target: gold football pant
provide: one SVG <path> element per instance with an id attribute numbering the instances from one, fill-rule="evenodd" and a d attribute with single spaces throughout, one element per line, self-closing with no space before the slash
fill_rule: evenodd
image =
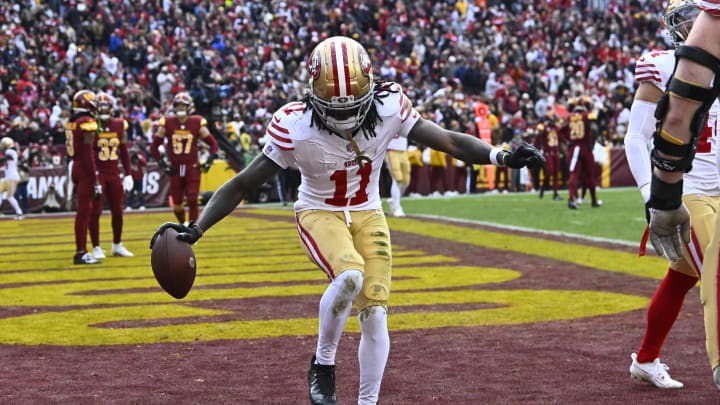
<path id="1" fill-rule="evenodd" d="M 407 187 L 410 183 L 411 167 L 407 151 L 387 150 L 387 156 L 389 164 L 389 169 L 394 180 L 400 185 Z"/>
<path id="2" fill-rule="evenodd" d="M 391 272 L 392 254 L 389 229 L 383 211 L 379 210 L 343 211 L 308 210 L 297 213 L 296 218 L 299 236 L 306 255 L 332 279 L 344 271 L 351 269 L 359 270 L 364 273 L 362 289 L 356 300 L 359 312 L 370 306 L 381 306 L 387 309 L 391 283 Z"/>
<path id="3" fill-rule="evenodd" d="M 712 368 L 720 366 L 720 347 L 718 327 L 718 279 L 720 275 L 718 271 L 720 248 L 720 232 L 718 209 L 720 205 L 720 197 L 703 197 L 710 200 L 714 205 L 712 210 L 708 209 L 705 216 L 699 217 L 691 210 L 691 218 L 693 229 L 706 226 L 710 227 L 712 236 L 707 246 L 702 264 L 702 272 L 700 296 L 703 306 L 706 337 L 706 348 L 709 360 Z"/>

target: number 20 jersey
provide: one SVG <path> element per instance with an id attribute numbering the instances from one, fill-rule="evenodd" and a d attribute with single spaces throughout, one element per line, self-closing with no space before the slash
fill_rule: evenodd
<path id="1" fill-rule="evenodd" d="M 380 118 L 375 129 L 376 137 L 365 136 L 362 130 L 357 131 L 354 138 L 362 154 L 370 159 L 371 165 L 363 161 L 361 166 L 349 141 L 311 124 L 312 110 L 306 110 L 303 102 L 293 102 L 285 105 L 274 114 L 266 130 L 266 144 L 262 152 L 281 167 L 297 166 L 301 173 L 301 182 L 295 207 L 296 211 L 319 209 L 332 211 L 380 209 L 379 178 L 387 147 L 395 135 L 406 137 L 420 117 L 398 84 L 392 84 L 389 91 L 376 89 L 376 94 L 381 97 L 382 103 L 374 101 Z"/>

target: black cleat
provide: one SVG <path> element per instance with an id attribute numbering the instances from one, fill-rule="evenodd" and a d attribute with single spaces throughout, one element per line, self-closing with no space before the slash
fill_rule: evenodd
<path id="1" fill-rule="evenodd" d="M 554 194 L 553 199 L 554 200 L 562 200 L 562 198 L 559 194 L 555 193 L 557 194 Z"/>
<path id="2" fill-rule="evenodd" d="M 94 264 L 98 264 L 102 262 L 101 261 L 97 259 L 96 259 L 88 252 L 83 253 L 85 254 L 76 254 L 73 258 L 73 263 L 76 265 Z"/>
<path id="3" fill-rule="evenodd" d="M 598 200 L 594 202 L 593 201 L 591 205 L 593 208 L 597 208 L 602 206 L 603 204 L 602 200 Z"/>
<path id="4" fill-rule="evenodd" d="M 335 366 L 323 365 L 317 364 L 316 360 L 316 356 L 313 356 L 308 373 L 309 394 L 311 404 L 316 405 L 337 405 L 336 389 L 335 384 Z"/>
<path id="5" fill-rule="evenodd" d="M 540 188 L 539 194 L 539 198 L 542 199 L 544 196 L 544 188 Z"/>
<path id="6" fill-rule="evenodd" d="M 568 201 L 568 208 L 573 209 L 577 209 L 577 205 L 575 201 Z"/>

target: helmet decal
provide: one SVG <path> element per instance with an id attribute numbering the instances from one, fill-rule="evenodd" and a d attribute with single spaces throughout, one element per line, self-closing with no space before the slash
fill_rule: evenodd
<path id="1" fill-rule="evenodd" d="M 364 75 L 368 77 L 371 77 L 372 69 L 372 67 L 369 55 L 367 53 L 364 49 L 359 49 L 359 54 L 361 70 Z"/>
<path id="2" fill-rule="evenodd" d="M 308 65 L 308 71 L 310 75 L 313 80 L 317 80 L 320 76 L 321 67 L 320 64 L 320 56 L 319 52 L 316 52 L 311 55 L 311 59 Z"/>

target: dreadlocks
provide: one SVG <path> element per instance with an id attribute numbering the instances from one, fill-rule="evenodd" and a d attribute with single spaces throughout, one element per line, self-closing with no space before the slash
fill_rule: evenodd
<path id="1" fill-rule="evenodd" d="M 375 103 L 373 102 L 360 128 L 366 139 L 376 136 L 375 129 L 378 121 L 382 121 L 381 117 L 378 115 Z M 386 81 L 381 79 L 375 79 L 374 83 L 375 85 L 373 92 L 373 99 L 381 104 L 385 104 L 381 101 L 391 93 L 396 93 L 400 90 L 392 89 L 393 82 Z M 313 109 L 311 121 L 311 127 L 316 126 L 333 134 L 339 136 L 344 137 L 327 127 L 325 123 L 321 120 L 319 115 Z M 305 103 L 305 111 L 312 110 L 312 106 L 310 102 L 310 94 L 306 93 L 301 100 Z"/>

